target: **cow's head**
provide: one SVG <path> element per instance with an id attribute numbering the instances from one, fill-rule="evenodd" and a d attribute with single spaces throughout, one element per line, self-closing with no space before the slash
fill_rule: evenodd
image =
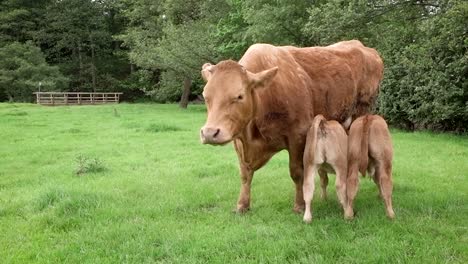
<path id="1" fill-rule="evenodd" d="M 206 82 L 203 93 L 205 99 L 207 110 L 207 120 L 205 124 L 201 129 L 200 134 L 201 140 L 203 144 L 225 144 L 236 138 L 239 134 L 253 117 L 255 112 L 255 102 L 253 94 L 254 89 L 258 89 L 262 87 L 268 86 L 270 80 L 276 75 L 278 68 L 276 67 L 257 73 L 253 73 L 248 71 L 242 66 L 236 62 L 231 60 L 221 62 L 216 65 L 212 65 L 207 63 L 203 65 L 201 73 L 203 78 Z"/>

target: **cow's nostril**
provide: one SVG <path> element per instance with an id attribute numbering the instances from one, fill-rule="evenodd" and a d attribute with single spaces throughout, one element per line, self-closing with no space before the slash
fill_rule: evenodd
<path id="1" fill-rule="evenodd" d="M 217 129 L 213 136 L 214 138 L 219 134 L 220 130 L 221 129 Z"/>
<path id="2" fill-rule="evenodd" d="M 204 136 L 203 129 L 201 129 L 200 132 L 201 136 Z"/>

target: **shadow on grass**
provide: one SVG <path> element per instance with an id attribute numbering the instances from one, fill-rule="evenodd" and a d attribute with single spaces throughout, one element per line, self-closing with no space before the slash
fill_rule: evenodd
<path id="1" fill-rule="evenodd" d="M 23 111 L 14 110 L 9 112 L 8 112 L 4 115 L 7 116 L 27 116 L 28 114 L 27 112 Z"/>
<path id="2" fill-rule="evenodd" d="M 172 132 L 179 131 L 183 131 L 185 130 L 181 128 L 176 126 L 165 124 L 155 123 L 146 127 L 145 130 L 147 132 L 157 133 L 164 132 Z"/>

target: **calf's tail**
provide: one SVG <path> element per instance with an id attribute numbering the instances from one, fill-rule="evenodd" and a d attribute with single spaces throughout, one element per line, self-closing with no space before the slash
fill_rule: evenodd
<path id="1" fill-rule="evenodd" d="M 312 124 L 307 136 L 305 149 L 304 160 L 304 166 L 310 163 L 307 161 L 313 162 L 314 160 L 315 152 L 316 150 L 318 137 L 320 137 L 322 133 L 323 129 L 324 123 L 326 120 L 324 116 L 322 115 L 317 115 L 313 120 Z"/>
<path id="2" fill-rule="evenodd" d="M 371 124 L 373 119 L 372 116 L 368 115 L 364 117 L 362 126 L 361 141 L 361 153 L 360 157 L 359 170 L 361 174 L 361 175 L 365 176 L 368 165 L 369 159 L 369 132 Z"/>

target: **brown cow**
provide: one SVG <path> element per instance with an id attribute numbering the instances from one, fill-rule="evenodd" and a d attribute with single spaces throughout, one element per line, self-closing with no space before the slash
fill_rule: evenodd
<path id="1" fill-rule="evenodd" d="M 387 124 L 383 118 L 377 115 L 366 115 L 355 120 L 351 125 L 348 140 L 348 164 L 347 189 L 347 205 L 345 209 L 345 218 L 354 218 L 353 206 L 353 202 L 357 192 L 359 182 L 358 171 L 365 177 L 367 171 L 378 187 L 380 196 L 384 200 L 387 216 L 392 220 L 395 215 L 392 206 L 392 167 L 393 149 L 390 135 Z"/>
<path id="2" fill-rule="evenodd" d="M 305 204 L 304 222 L 310 223 L 312 219 L 311 208 L 311 202 L 313 197 L 315 184 L 315 176 L 318 172 L 320 176 L 322 192 L 322 198 L 326 198 L 326 190 L 328 182 L 327 172 L 336 174 L 336 181 L 335 181 L 337 196 L 344 210 L 346 205 L 346 188 L 347 166 L 348 138 L 346 132 L 340 123 L 333 121 L 328 121 L 321 115 L 317 115 L 314 119 L 307 135 L 307 139 L 304 154 L 304 180 L 303 189 Z"/>
<path id="3" fill-rule="evenodd" d="M 359 41 L 353 40 L 325 47 L 302 48 L 288 47 L 277 47 L 266 44 L 255 44 L 249 48 L 239 62 L 229 60 L 220 62 L 216 65 L 203 64 L 202 75 L 206 83 L 203 93 L 207 108 L 207 121 L 199 133 L 203 144 L 224 144 L 233 141 L 239 159 L 241 176 L 241 188 L 236 211 L 242 212 L 250 208 L 250 187 L 254 172 L 261 167 L 276 153 L 285 148 L 289 151 L 290 174 L 296 186 L 294 211 L 301 211 L 304 207 L 302 190 L 303 154 L 307 131 L 315 114 L 322 114 L 328 119 L 333 119 L 341 122 L 350 121 L 352 117 L 362 115 L 368 109 L 377 93 L 379 83 L 382 77 L 383 63 L 375 50 L 363 46 Z"/>

